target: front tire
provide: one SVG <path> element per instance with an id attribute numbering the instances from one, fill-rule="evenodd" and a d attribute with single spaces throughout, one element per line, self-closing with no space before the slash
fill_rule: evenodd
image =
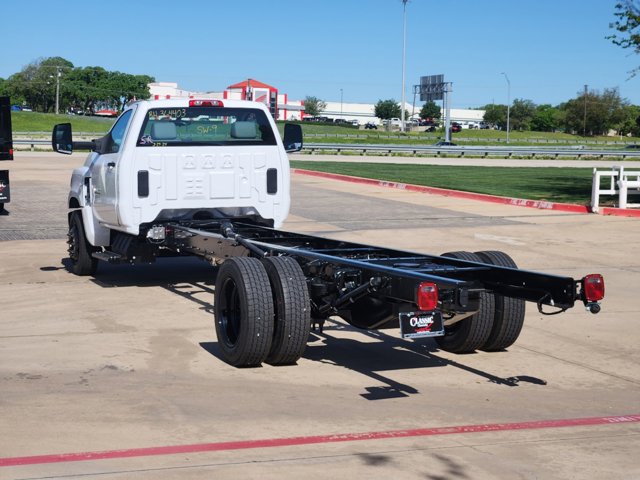
<path id="1" fill-rule="evenodd" d="M 218 273 L 215 289 L 215 327 L 221 353 L 226 362 L 237 367 L 250 367 L 259 366 L 266 358 L 269 353 L 272 342 L 274 327 L 274 307 L 269 278 L 263 265 L 258 259 L 247 257 L 231 257 L 223 263 Z"/>
<path id="2" fill-rule="evenodd" d="M 95 250 L 87 241 L 82 219 L 82 214 L 80 210 L 72 211 L 69 217 L 68 244 L 68 251 L 71 262 L 71 272 L 77 275 L 82 276 L 94 275 L 97 270 L 97 260 L 90 255 Z"/>
<path id="3" fill-rule="evenodd" d="M 445 326 L 445 336 L 435 337 L 440 349 L 454 353 L 470 353 L 482 347 L 486 342 L 490 335 L 495 314 L 495 302 L 493 294 L 483 291 L 480 295 L 480 308 L 475 314 L 449 326 Z M 470 252 L 450 252 L 442 255 L 444 256 L 469 261 L 482 263 L 482 258 L 477 255 Z"/>

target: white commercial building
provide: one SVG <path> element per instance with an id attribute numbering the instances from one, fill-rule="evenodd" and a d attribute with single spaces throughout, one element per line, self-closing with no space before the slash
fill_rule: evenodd
<path id="1" fill-rule="evenodd" d="M 204 92 L 188 91 L 179 88 L 177 83 L 169 82 L 149 83 L 149 90 L 153 99 L 182 97 L 243 100 L 249 98 L 263 102 L 268 106 L 277 103 L 277 120 L 303 120 L 305 116 L 304 107 L 304 100 L 289 100 L 287 93 L 280 93 L 276 88 L 253 79 L 248 79 L 229 86 L 225 90 L 216 92 L 212 91 Z M 334 120 L 341 119 L 351 122 L 355 120 L 361 125 L 371 122 L 378 124 L 382 123 L 375 115 L 375 104 L 353 103 L 326 101 L 326 108 L 322 111 L 321 116 Z M 472 124 L 479 124 L 483 119 L 485 110 L 461 109 L 450 109 L 451 121 L 460 123 L 464 128 Z M 405 102 L 405 110 L 410 118 L 418 118 L 422 105 L 413 105 Z"/>

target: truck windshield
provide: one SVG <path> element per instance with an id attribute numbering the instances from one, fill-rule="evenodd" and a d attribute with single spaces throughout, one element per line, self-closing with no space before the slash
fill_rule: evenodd
<path id="1" fill-rule="evenodd" d="M 275 135 L 267 117 L 263 111 L 258 109 L 213 107 L 194 107 L 190 108 L 153 108 L 148 111 L 137 142 L 138 147 L 166 146 L 245 145 L 276 145 Z"/>

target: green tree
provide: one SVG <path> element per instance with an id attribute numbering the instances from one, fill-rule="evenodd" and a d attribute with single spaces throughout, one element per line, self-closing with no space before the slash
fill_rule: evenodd
<path id="1" fill-rule="evenodd" d="M 625 135 L 640 136 L 640 106 L 634 105 L 628 105 L 623 108 L 624 114 L 624 118 L 619 126 L 618 131 L 620 135 Z"/>
<path id="2" fill-rule="evenodd" d="M 100 107 L 109 107 L 121 110 L 131 99 L 147 99 L 150 95 L 148 88 L 148 84 L 156 80 L 152 77 L 145 75 L 133 75 L 120 72 L 110 72 L 101 67 L 83 67 L 74 69 L 64 76 L 62 84 L 63 96 L 65 100 L 65 105 L 79 108 L 85 111 L 92 111 Z"/>
<path id="3" fill-rule="evenodd" d="M 432 100 L 425 103 L 422 108 L 420 112 L 420 118 L 427 119 L 425 118 L 438 119 L 441 117 L 441 108 Z"/>
<path id="4" fill-rule="evenodd" d="M 105 103 L 109 102 L 109 92 L 107 86 L 109 72 L 101 67 L 81 67 L 73 70 L 66 76 L 63 83 L 64 87 L 65 98 L 70 106 L 78 107 L 85 111 L 95 111 L 97 103 Z"/>
<path id="5" fill-rule="evenodd" d="M 142 75 L 133 75 L 115 71 L 117 72 L 109 72 L 103 86 L 104 91 L 108 99 L 109 104 L 119 109 L 123 109 L 127 102 L 134 99 L 147 99 L 150 95 L 147 85 L 154 81 L 153 77 Z"/>
<path id="6" fill-rule="evenodd" d="M 560 126 L 562 116 L 559 109 L 548 104 L 544 104 L 536 106 L 536 108 L 533 117 L 531 120 L 531 130 L 543 132 L 552 132 L 557 130 Z"/>
<path id="7" fill-rule="evenodd" d="M 7 80 L 6 90 L 12 98 L 13 103 L 20 101 L 27 103 L 35 109 L 39 111 L 45 112 L 53 110 L 55 103 L 57 77 L 58 73 L 63 74 L 67 71 L 73 68 L 73 64 L 64 58 L 58 57 L 51 57 L 44 59 L 39 59 L 27 65 L 19 72 L 10 76 Z"/>
<path id="8" fill-rule="evenodd" d="M 507 106 L 498 104 L 489 104 L 482 108 L 485 112 L 483 119 L 486 123 L 497 126 L 501 129 L 506 129 L 507 117 Z"/>
<path id="9" fill-rule="evenodd" d="M 314 96 L 306 96 L 304 100 L 304 110 L 306 115 L 317 116 L 325 110 L 327 105 L 324 101 Z"/>
<path id="10" fill-rule="evenodd" d="M 635 54 L 640 54 L 640 6 L 635 0 L 626 0 L 615 4 L 616 11 L 614 14 L 618 19 L 609 25 L 610 28 L 617 30 L 618 33 L 605 37 L 624 49 L 631 49 Z M 629 72 L 632 78 L 640 71 L 640 67 L 636 67 Z"/>
<path id="11" fill-rule="evenodd" d="M 375 116 L 381 119 L 400 118 L 401 114 L 401 106 L 393 99 L 389 99 L 385 100 L 379 100 L 376 104 L 374 110 Z"/>
<path id="12" fill-rule="evenodd" d="M 535 113 L 536 106 L 531 100 L 519 99 L 515 99 L 511 107 L 509 117 L 511 130 L 531 130 L 531 122 Z"/>
<path id="13" fill-rule="evenodd" d="M 62 113 L 70 107 L 77 107 L 87 110 L 93 110 L 97 105 L 108 106 L 120 109 L 131 99 L 144 99 L 149 98 L 148 84 L 155 81 L 153 77 L 146 75 L 134 75 L 118 72 L 110 72 L 101 67 L 89 67 L 75 68 L 71 62 L 61 57 L 51 57 L 44 59 L 39 59 L 31 63 L 2 83 L 2 91 L 12 97 L 12 103 L 27 103 L 38 111 L 46 112 L 54 110 L 56 101 L 56 90 L 59 81 L 59 106 Z"/>
<path id="14" fill-rule="evenodd" d="M 621 98 L 617 88 L 605 89 L 603 93 L 596 91 L 582 92 L 575 98 L 561 105 L 561 109 L 564 113 L 564 127 L 566 131 L 588 135 L 606 135 L 610 130 L 619 128 L 624 121 L 625 115 L 625 108 L 628 104 L 627 100 Z"/>

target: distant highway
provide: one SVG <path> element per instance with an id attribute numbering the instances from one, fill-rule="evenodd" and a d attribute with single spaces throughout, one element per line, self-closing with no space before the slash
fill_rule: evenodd
<path id="1" fill-rule="evenodd" d="M 464 156 L 509 158 L 515 156 L 554 158 L 593 158 L 640 159 L 640 149 L 630 149 L 626 148 L 614 149 L 593 149 L 573 147 L 532 147 L 510 146 L 452 146 L 416 145 L 368 144 L 315 143 L 305 143 L 303 150 L 310 153 L 319 152 L 334 153 L 351 152 L 363 154 L 383 154 L 387 155 L 398 154 L 421 155 L 430 154 L 436 156 L 442 155 L 464 157 Z M 30 145 L 32 150 L 36 148 L 50 147 L 51 141 L 43 139 L 17 139 L 12 142 L 17 145 Z"/>

